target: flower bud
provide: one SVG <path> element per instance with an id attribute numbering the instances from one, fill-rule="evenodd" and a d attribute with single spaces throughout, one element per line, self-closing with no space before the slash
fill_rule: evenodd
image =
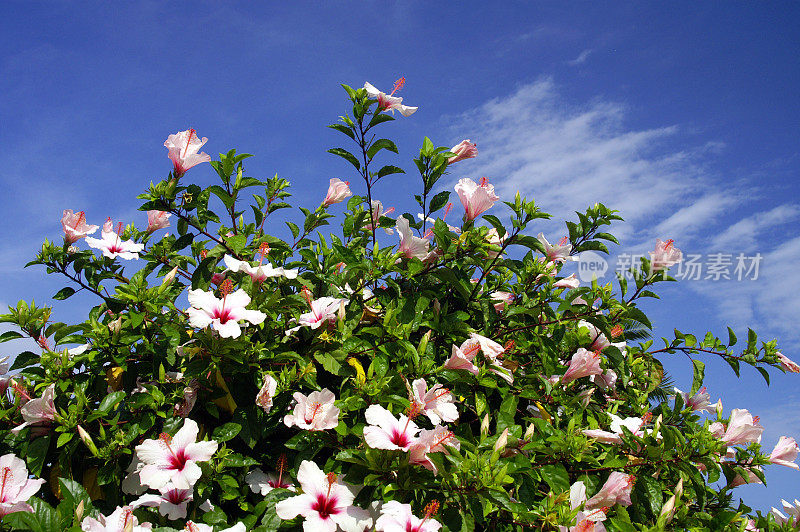
<path id="1" fill-rule="evenodd" d="M 484 417 L 481 423 L 481 427 L 480 429 L 483 436 L 487 435 L 489 431 L 489 422 L 490 420 L 488 412 Z"/>
<path id="2" fill-rule="evenodd" d="M 75 513 L 76 522 L 80 523 L 82 520 L 85 508 L 84 500 L 82 499 L 79 503 L 76 508 Z"/>
<path id="3" fill-rule="evenodd" d="M 80 438 L 92 454 L 93 456 L 98 457 L 98 450 L 96 446 L 88 432 L 79 425 L 77 427 L 77 431 Z"/>
<path id="4" fill-rule="evenodd" d="M 167 273 L 162 281 L 162 286 L 169 286 L 174 280 L 176 276 L 178 270 L 178 266 L 175 266 L 171 271 Z"/>
<path id="5" fill-rule="evenodd" d="M 501 434 L 498 438 L 494 446 L 494 450 L 500 452 L 505 448 L 508 442 L 508 435 L 509 431 L 507 427 Z"/>

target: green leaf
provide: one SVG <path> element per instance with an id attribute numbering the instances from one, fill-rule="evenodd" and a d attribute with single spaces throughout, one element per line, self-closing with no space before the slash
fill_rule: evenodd
<path id="1" fill-rule="evenodd" d="M 559 494 L 570 489 L 569 475 L 565 467 L 561 464 L 550 464 L 541 467 L 540 474 L 550 487 L 554 494 Z"/>
<path id="2" fill-rule="evenodd" d="M 338 375 L 342 368 L 342 364 L 330 353 L 321 353 L 319 352 L 314 355 L 314 357 L 323 367 L 327 371 L 335 375 Z"/>
<path id="3" fill-rule="evenodd" d="M 109 394 L 103 399 L 97 408 L 96 412 L 108 413 L 111 409 L 124 399 L 126 392 L 122 391 L 117 391 Z"/>
<path id="4" fill-rule="evenodd" d="M 39 499 L 34 497 L 27 502 L 33 507 L 33 512 L 18 512 L 4 516 L 3 523 L 11 526 L 13 530 L 22 530 L 32 532 L 63 532 L 57 513 L 49 504 Z"/>
<path id="5" fill-rule="evenodd" d="M 235 201 L 234 197 L 227 193 L 227 191 L 218 185 L 213 185 L 207 189 L 215 195 L 222 201 L 226 208 L 230 209 L 233 205 Z"/>
<path id="6" fill-rule="evenodd" d="M 502 238 L 507 232 L 505 228 L 501 222 L 496 216 L 492 215 L 488 215 L 484 214 L 483 218 L 491 224 L 497 231 L 500 238 Z"/>
<path id="7" fill-rule="evenodd" d="M 332 148 L 326 151 L 339 156 L 343 158 L 349 162 L 358 170 L 360 170 L 360 164 L 357 158 L 353 154 L 346 150 L 342 148 Z"/>
<path id="8" fill-rule="evenodd" d="M 70 287 L 65 287 L 60 290 L 54 295 L 53 294 L 53 299 L 58 300 L 64 300 L 68 298 L 74 294 L 76 290 Z"/>
<path id="9" fill-rule="evenodd" d="M 24 337 L 21 333 L 14 331 L 8 331 L 0 335 L 0 343 L 6 342 L 12 340 L 24 338 Z"/>
<path id="10" fill-rule="evenodd" d="M 737 342 L 737 338 L 732 328 L 730 327 L 729 327 L 727 328 L 728 332 L 729 340 L 728 345 L 729 347 L 734 346 Z"/>
<path id="11" fill-rule="evenodd" d="M 378 172 L 376 177 L 381 178 L 387 175 L 405 173 L 404 170 L 396 166 L 390 165 L 383 166 Z"/>
<path id="12" fill-rule="evenodd" d="M 450 193 L 449 191 L 444 191 L 437 194 L 431 199 L 430 204 L 429 213 L 433 213 L 439 210 L 444 207 L 447 203 L 449 199 Z"/>
<path id="13" fill-rule="evenodd" d="M 81 484 L 73 480 L 63 478 L 59 478 L 58 481 L 63 499 L 57 508 L 62 520 L 62 525 L 67 525 L 72 523 L 72 519 L 79 504 L 82 500 L 84 504 L 84 515 L 90 515 L 91 504 L 91 498 L 87 492 Z"/>
<path id="14" fill-rule="evenodd" d="M 30 473 L 35 476 L 40 476 L 43 466 L 45 462 L 51 439 L 51 435 L 46 435 L 34 439 L 29 443 L 27 453 L 25 457 Z"/>
<path id="15" fill-rule="evenodd" d="M 692 361 L 693 367 L 693 382 L 690 395 L 694 395 L 701 387 L 703 383 L 704 378 L 704 374 L 705 364 L 701 361 L 696 359 Z"/>
<path id="16" fill-rule="evenodd" d="M 36 364 L 40 361 L 40 355 L 29 351 L 24 352 L 19 354 L 15 359 L 13 364 L 9 370 L 14 370 L 24 368 Z"/>
<path id="17" fill-rule="evenodd" d="M 349 127 L 343 124 L 332 124 L 327 126 L 328 127 L 336 130 L 342 133 L 347 135 L 349 137 L 354 140 L 356 139 L 355 134 Z"/>
<path id="18" fill-rule="evenodd" d="M 220 443 L 228 441 L 235 437 L 242 429 L 242 427 L 239 423 L 229 422 L 223 425 L 218 427 L 213 431 L 211 439 Z"/>
<path id="19" fill-rule="evenodd" d="M 394 153 L 398 153 L 398 149 L 394 142 L 388 139 L 383 138 L 377 140 L 368 148 L 367 153 L 368 160 L 372 160 L 379 150 L 384 149 L 394 152 Z"/>

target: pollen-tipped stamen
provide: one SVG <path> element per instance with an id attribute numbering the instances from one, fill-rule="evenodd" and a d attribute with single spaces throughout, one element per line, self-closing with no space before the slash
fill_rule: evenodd
<path id="1" fill-rule="evenodd" d="M 424 516 L 420 525 L 437 514 L 440 508 L 440 504 L 438 500 L 433 500 L 426 505 L 424 511 Z"/>
<path id="2" fill-rule="evenodd" d="M 282 476 L 287 464 L 287 458 L 285 453 L 282 453 L 278 459 L 276 465 L 278 472 L 278 486 L 281 487 L 282 485 Z"/>
<path id="3" fill-rule="evenodd" d="M 261 266 L 264 260 L 269 252 L 271 248 L 267 242 L 262 242 L 259 247 L 257 254 L 261 256 L 261 258 L 259 261 L 259 266 Z"/>
<path id="4" fill-rule="evenodd" d="M 313 309 L 312 302 L 313 302 L 313 298 L 311 293 L 309 289 L 305 286 L 304 286 L 301 291 L 302 296 L 309 306 Z"/>
<path id="5" fill-rule="evenodd" d="M 396 92 L 399 92 L 403 87 L 406 81 L 404 76 L 394 82 L 392 92 L 388 95 L 391 96 Z"/>

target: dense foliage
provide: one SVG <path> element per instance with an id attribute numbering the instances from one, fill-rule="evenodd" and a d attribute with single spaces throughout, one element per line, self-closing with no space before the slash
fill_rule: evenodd
<path id="1" fill-rule="evenodd" d="M 331 126 L 345 146 L 329 150 L 361 178 L 353 196 L 348 182 L 330 179 L 329 192 L 316 210 L 290 211 L 290 182 L 279 177 L 262 179 L 246 176 L 245 155 L 232 150 L 211 163 L 220 181 L 204 188 L 188 181 L 187 170 L 210 159 L 193 129 L 170 136 L 167 145 L 174 172 L 141 195 L 149 227 L 88 225 L 82 213 L 64 212 L 65 243 L 46 242 L 33 264 L 70 279 L 53 299 L 91 291 L 98 299 L 85 321 L 73 324 L 50 322 L 50 308 L 21 302 L 1 318 L 17 330 L 2 334 L 2 341 L 29 336 L 42 348 L 20 353 L 3 379 L 0 399 L 0 530 L 716 530 L 779 529 L 780 515 L 748 516 L 751 510 L 735 501 L 732 488 L 744 482 L 763 482 L 760 466 L 772 462 L 793 467 L 798 447 L 790 438 L 766 455 L 760 444 L 761 426 L 745 409 L 726 412 L 703 388 L 704 357 L 719 356 L 738 374 L 741 364 L 754 366 L 768 379 L 767 367 L 796 371 L 797 367 L 776 350 L 776 342 L 760 342 L 751 330 L 742 345 L 731 330 L 726 339 L 675 332 L 674 338 L 654 341 L 648 317 L 640 310 L 642 298 L 657 298 L 657 284 L 672 280 L 666 270 L 682 258 L 670 240 L 615 283 L 583 285 L 559 272 L 577 254 L 589 250 L 606 254 L 617 212 L 597 203 L 566 224 L 568 237 L 551 245 L 538 231 L 537 222 L 549 217 L 534 202 L 522 197 L 498 199 L 487 180 L 461 179 L 455 187 L 465 213 L 458 228 L 443 221 L 450 209 L 450 191 L 434 193 L 457 162 L 478 153 L 473 143 L 437 148 L 427 137 L 413 166 L 422 179 L 417 201 L 422 215 L 403 214 L 394 220 L 379 182 L 409 178 L 393 159 L 396 144 L 378 133 L 392 127 L 394 109 L 408 117 L 415 109 L 369 85 L 355 91 L 345 86 L 352 110 Z M 677 393 L 668 385 L 659 356 L 679 352 L 694 366 L 688 393 Z M 322 234 L 343 205 L 340 229 Z"/>

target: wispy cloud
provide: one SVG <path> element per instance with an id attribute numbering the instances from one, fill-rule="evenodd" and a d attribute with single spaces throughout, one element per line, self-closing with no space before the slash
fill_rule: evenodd
<path id="1" fill-rule="evenodd" d="M 734 261 L 738 252 L 759 253 L 763 256 L 757 281 L 689 282 L 690 289 L 707 297 L 719 316 L 741 326 L 751 325 L 791 340 L 800 340 L 800 331 L 794 324 L 800 322 L 800 276 L 796 276 L 796 265 L 800 263 L 800 237 L 791 239 L 787 230 L 775 232 L 800 218 L 800 206 L 793 203 L 773 204 L 764 212 L 753 212 L 751 198 L 765 195 L 757 179 L 732 181 L 717 170 L 725 145 L 717 139 L 702 139 L 674 124 L 641 129 L 626 126 L 630 110 L 623 104 L 596 99 L 584 104 L 566 101 L 551 78 L 524 85 L 505 97 L 495 98 L 453 120 L 453 140 L 464 130 L 479 144 L 480 156 L 459 168 L 476 176 L 488 176 L 502 197 L 510 197 L 517 191 L 535 200 L 542 209 L 553 214 L 553 220 L 534 229 L 563 235 L 564 229 L 555 225 L 598 201 L 619 210 L 626 221 L 612 229 L 630 252 L 640 253 L 652 248 L 654 238 L 674 238 L 683 250 L 731 253 Z M 737 219 L 735 212 L 747 213 L 744 218 Z"/>
<path id="2" fill-rule="evenodd" d="M 468 131 L 479 140 L 480 156 L 470 167 L 477 174 L 491 177 L 502 195 L 511 196 L 518 190 L 529 198 L 534 197 L 539 205 L 560 220 L 598 201 L 620 210 L 628 222 L 617 229 L 625 237 L 637 236 L 650 239 L 652 231 L 647 230 L 666 220 L 679 205 L 685 207 L 699 203 L 695 210 L 704 216 L 714 216 L 714 198 L 703 186 L 711 181 L 703 162 L 708 150 L 703 146 L 674 149 L 679 127 L 673 125 L 637 130 L 625 129 L 626 106 L 598 99 L 586 104 L 572 104 L 561 99 L 553 80 L 543 79 L 521 87 L 509 96 L 492 100 L 457 119 L 453 131 Z M 679 216 L 673 221 L 675 226 L 685 228 L 686 224 Z"/>
<path id="3" fill-rule="evenodd" d="M 586 49 L 581 52 L 575 59 L 567 61 L 567 64 L 571 66 L 576 66 L 585 63 L 590 55 L 595 51 L 591 49 Z"/>

